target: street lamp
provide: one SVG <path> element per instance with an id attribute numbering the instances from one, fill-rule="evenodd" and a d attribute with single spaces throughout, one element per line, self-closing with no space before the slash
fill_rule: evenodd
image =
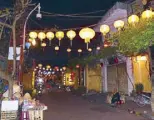
<path id="1" fill-rule="evenodd" d="M 26 26 L 29 18 L 33 12 L 37 9 L 38 9 L 38 12 L 36 16 L 38 18 L 42 18 L 42 16 L 40 12 L 41 7 L 40 4 L 40 3 L 32 10 L 31 11 L 28 15 L 26 19 L 24 24 L 23 37 L 23 51 L 25 49 L 25 45 L 26 33 Z"/>

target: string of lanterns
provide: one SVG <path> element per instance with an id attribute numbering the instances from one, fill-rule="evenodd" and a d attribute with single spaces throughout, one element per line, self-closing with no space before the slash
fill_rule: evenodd
<path id="1" fill-rule="evenodd" d="M 59 41 L 59 45 L 60 47 L 60 43 L 62 39 L 63 39 L 65 35 L 63 31 L 57 31 L 54 35 L 54 33 L 50 31 L 46 33 L 42 32 L 36 33 L 38 32 L 33 31 L 29 33 L 29 35 L 30 39 L 29 39 L 33 46 L 34 45 L 36 44 L 36 40 L 35 39 L 39 38 L 41 42 L 41 46 L 44 47 L 47 45 L 44 43 L 43 44 L 43 40 L 47 38 L 48 40 L 49 38 L 50 44 L 51 46 L 51 42 L 54 38 L 55 36 Z M 79 31 L 79 35 L 81 39 L 82 38 L 87 45 L 87 49 L 88 51 L 92 51 L 93 50 L 89 49 L 88 45 L 90 42 L 95 36 L 95 32 L 92 28 L 86 27 L 88 28 L 84 28 Z M 105 24 L 104 24 L 100 26 L 100 31 L 102 34 L 104 38 L 110 31 L 110 29 L 109 25 Z M 139 21 L 139 17 L 136 15 L 132 15 L 128 17 L 128 22 L 130 25 L 134 25 L 138 23 Z M 125 22 L 122 20 L 116 20 L 113 25 L 114 25 L 114 26 L 118 31 L 122 31 L 120 30 L 125 26 Z M 73 40 L 76 36 L 76 32 L 74 30 L 70 30 L 68 31 L 67 31 L 66 35 L 70 40 L 70 44 L 72 47 L 72 42 Z M 153 12 L 150 10 L 145 10 L 147 11 L 143 11 L 142 15 L 140 16 L 144 19 L 149 19 L 153 17 Z M 71 49 L 67 49 L 67 52 L 71 52 Z M 55 50 L 59 50 L 58 47 L 55 47 Z M 81 51 L 80 53 L 83 51 L 79 50 Z"/>

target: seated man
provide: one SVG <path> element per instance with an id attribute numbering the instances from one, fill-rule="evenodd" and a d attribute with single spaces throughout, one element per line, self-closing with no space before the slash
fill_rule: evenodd
<path id="1" fill-rule="evenodd" d="M 118 102 L 120 102 L 120 95 L 118 91 L 116 90 L 118 89 L 114 89 L 114 92 L 111 100 L 111 104 L 114 105 Z"/>

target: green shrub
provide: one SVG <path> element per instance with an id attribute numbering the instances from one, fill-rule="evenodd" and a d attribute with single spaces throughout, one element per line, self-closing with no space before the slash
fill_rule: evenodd
<path id="1" fill-rule="evenodd" d="M 139 83 L 135 84 L 135 87 L 136 93 L 142 93 L 144 89 L 144 87 L 142 83 Z"/>

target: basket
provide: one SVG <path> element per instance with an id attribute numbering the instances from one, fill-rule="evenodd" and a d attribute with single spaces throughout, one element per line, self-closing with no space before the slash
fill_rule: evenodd
<path id="1" fill-rule="evenodd" d="M 1 120 L 17 120 L 18 116 L 18 111 L 1 111 Z"/>
<path id="2" fill-rule="evenodd" d="M 43 120 L 43 110 L 28 110 L 29 118 L 29 120 Z"/>

